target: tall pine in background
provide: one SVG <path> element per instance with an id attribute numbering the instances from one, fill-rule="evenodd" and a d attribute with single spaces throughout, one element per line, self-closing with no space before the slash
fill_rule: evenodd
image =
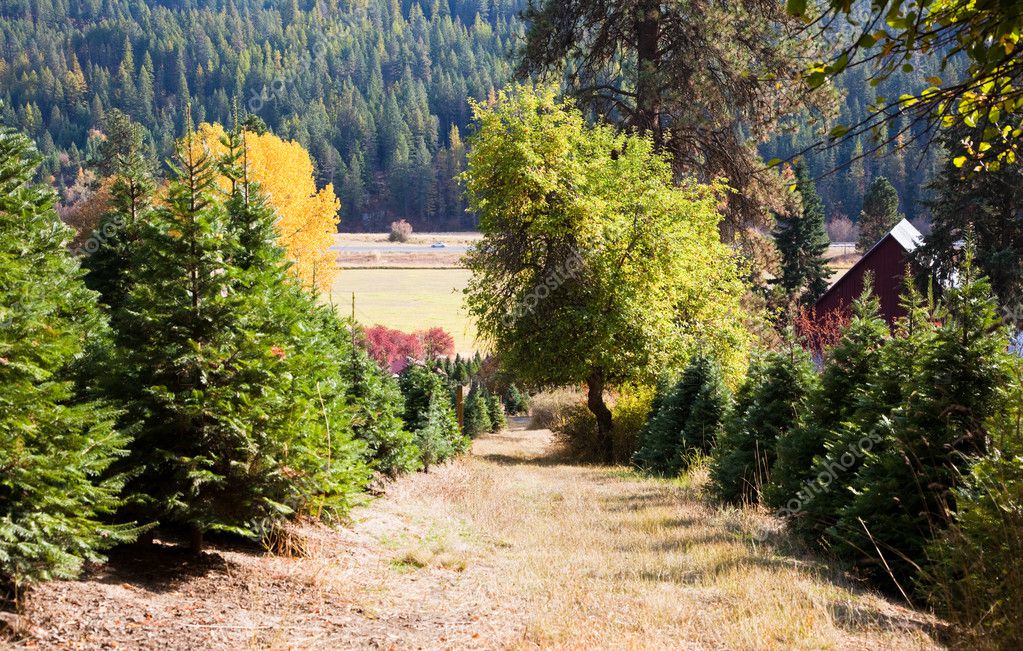
<path id="1" fill-rule="evenodd" d="M 100 561 L 103 548 L 133 539 L 136 529 L 131 525 L 113 526 L 103 523 L 119 505 L 123 476 L 107 474 L 111 463 L 124 452 L 127 441 L 114 427 L 116 413 L 109 405 L 85 398 L 87 373 L 78 372 L 88 347 L 105 335 L 106 324 L 96 307 L 95 294 L 86 289 L 77 263 L 65 249 L 72 234 L 54 212 L 54 191 L 31 183 L 39 159 L 29 139 L 8 129 L 0 129 L 0 600 L 15 596 L 30 583 L 54 577 L 74 578 L 85 561 Z"/>
<path id="2" fill-rule="evenodd" d="M 798 162 L 795 169 L 796 179 L 796 191 L 799 195 L 801 208 L 798 214 L 777 216 L 777 228 L 774 235 L 776 245 L 781 256 L 781 275 L 779 282 L 789 297 L 800 298 L 805 304 L 812 304 L 827 290 L 830 273 L 825 256 L 830 243 L 825 227 L 825 212 L 814 182 L 803 164 Z"/>
<path id="3" fill-rule="evenodd" d="M 864 198 L 863 205 L 858 221 L 859 231 L 858 249 L 862 252 L 866 252 L 892 229 L 902 218 L 899 209 L 899 196 L 893 185 L 884 177 L 878 177 L 871 184 Z"/>

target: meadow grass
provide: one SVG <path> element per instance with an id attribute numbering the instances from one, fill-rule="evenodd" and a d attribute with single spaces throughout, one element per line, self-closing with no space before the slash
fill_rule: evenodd
<path id="1" fill-rule="evenodd" d="M 342 314 L 350 315 L 353 291 L 355 295 L 355 318 L 364 326 L 382 325 L 408 332 L 412 332 L 436 326 L 442 327 L 454 337 L 456 351 L 464 355 L 479 349 L 475 342 L 475 329 L 462 304 L 462 290 L 469 281 L 470 271 L 460 268 L 430 269 L 403 268 L 368 268 L 364 269 L 341 269 L 328 297 Z"/>

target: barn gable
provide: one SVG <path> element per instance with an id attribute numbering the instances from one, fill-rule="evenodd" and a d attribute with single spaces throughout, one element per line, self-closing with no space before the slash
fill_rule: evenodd
<path id="1" fill-rule="evenodd" d="M 880 301 L 881 315 L 892 325 L 896 319 L 906 315 L 900 304 L 900 296 L 903 288 L 906 267 L 910 263 L 910 254 L 922 244 L 924 238 L 913 225 L 904 219 L 864 254 L 859 261 L 823 294 L 814 306 L 816 314 L 821 317 L 835 310 L 848 312 L 853 302 L 863 292 L 865 275 L 871 273 L 873 277 L 873 291 Z"/>

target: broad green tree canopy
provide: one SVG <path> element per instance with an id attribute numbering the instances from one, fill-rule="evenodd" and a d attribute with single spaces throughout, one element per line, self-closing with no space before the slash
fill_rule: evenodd
<path id="1" fill-rule="evenodd" d="M 622 134 L 603 124 L 590 126 L 572 105 L 557 102 L 553 89 L 534 90 L 521 86 L 499 93 L 494 103 L 473 106 L 479 129 L 471 139 L 465 180 L 470 207 L 478 212 L 484 238 L 467 257 L 473 275 L 465 299 L 482 335 L 517 373 L 536 383 L 564 384 L 588 381 L 592 393 L 595 384 L 651 379 L 668 366 L 681 366 L 698 347 L 720 360 L 727 376 L 735 380 L 744 370 L 748 340 L 739 303 L 745 289 L 730 249 L 719 241 L 721 187 L 689 183 L 674 185 L 669 161 L 655 153 L 650 139 Z"/>

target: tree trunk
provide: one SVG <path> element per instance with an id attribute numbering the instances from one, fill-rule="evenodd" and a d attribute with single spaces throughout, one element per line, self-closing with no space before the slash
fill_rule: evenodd
<path id="1" fill-rule="evenodd" d="M 190 533 L 189 549 L 192 554 L 197 555 L 202 554 L 204 543 L 204 533 L 202 528 L 198 526 L 192 526 Z"/>
<path id="2" fill-rule="evenodd" d="M 597 439 L 602 462 L 613 463 L 613 445 L 612 432 L 613 424 L 612 413 L 605 403 L 603 395 L 605 383 L 603 372 L 600 368 L 591 373 L 587 380 L 588 391 L 587 400 L 588 409 L 596 416 L 598 435 Z"/>
<path id="3" fill-rule="evenodd" d="M 637 66 L 636 107 L 641 129 L 650 133 L 658 147 L 662 144 L 661 111 L 661 101 L 658 80 L 660 65 L 660 31 L 661 11 L 660 0 L 641 0 L 636 9 L 635 22 Z"/>

